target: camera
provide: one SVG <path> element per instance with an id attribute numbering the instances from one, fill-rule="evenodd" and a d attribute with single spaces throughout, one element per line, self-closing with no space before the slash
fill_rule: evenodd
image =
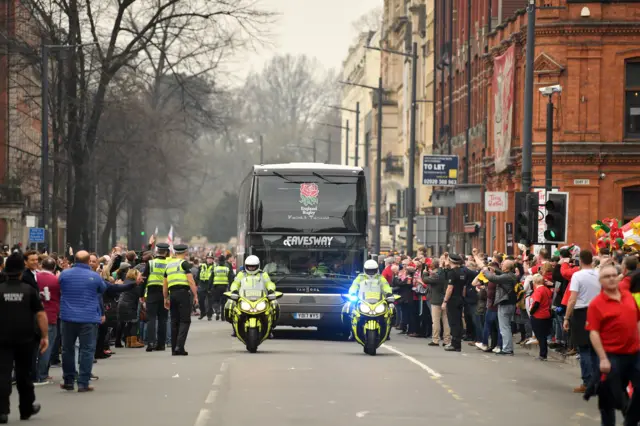
<path id="1" fill-rule="evenodd" d="M 538 89 L 543 96 L 550 96 L 554 94 L 555 93 L 561 93 L 563 88 L 559 85 L 552 85 L 554 86 L 549 86 L 540 88 Z"/>

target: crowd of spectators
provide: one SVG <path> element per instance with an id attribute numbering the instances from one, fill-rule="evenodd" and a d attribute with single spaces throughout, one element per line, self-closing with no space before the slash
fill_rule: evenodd
<path id="1" fill-rule="evenodd" d="M 459 340 L 466 341 L 470 348 L 498 355 L 513 355 L 518 345 L 535 345 L 539 347 L 538 360 L 547 361 L 550 349 L 566 357 L 575 356 L 580 361 L 581 381 L 572 391 L 588 398 L 596 393 L 607 402 L 601 404 L 604 425 L 615 425 L 612 407 L 622 409 L 634 425 L 640 418 L 640 399 L 630 403 L 624 391 L 629 381 L 640 386 L 640 344 L 638 340 L 640 313 L 640 275 L 637 271 L 639 253 L 603 249 L 596 255 L 573 246 L 563 248 L 553 254 L 543 249 L 536 255 L 509 256 L 495 251 L 491 256 L 474 251 L 466 256 L 444 253 L 440 258 L 429 258 L 422 247 L 414 259 L 401 255 L 382 257 L 381 273 L 399 296 L 395 327 L 410 338 L 430 338 L 429 346 L 443 346 L 446 351 L 462 350 Z M 623 301 L 635 298 L 625 334 L 621 325 L 611 326 L 612 319 L 622 311 L 615 300 L 607 308 L 589 309 L 590 303 L 599 298 L 611 299 L 606 294 L 606 285 L 619 290 Z M 520 336 L 514 345 L 513 336 Z"/>

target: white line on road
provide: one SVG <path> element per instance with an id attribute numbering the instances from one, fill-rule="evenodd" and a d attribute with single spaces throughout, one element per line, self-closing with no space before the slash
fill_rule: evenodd
<path id="1" fill-rule="evenodd" d="M 211 413 L 210 410 L 206 409 L 201 409 L 197 418 L 195 422 L 194 426 L 206 426 L 208 422 L 211 417 Z"/>
<path id="2" fill-rule="evenodd" d="M 228 367 L 228 364 L 225 362 L 224 362 L 221 364 L 220 371 L 223 372 L 227 371 Z"/>
<path id="3" fill-rule="evenodd" d="M 443 376 L 425 364 L 410 356 L 398 350 L 393 347 L 383 343 L 382 347 L 401 356 L 403 358 L 418 366 L 425 371 L 431 376 L 435 378 L 439 378 Z"/>
<path id="4" fill-rule="evenodd" d="M 221 383 L 223 378 L 222 374 L 217 374 L 214 379 L 212 385 L 213 386 L 220 386 Z"/>
<path id="5" fill-rule="evenodd" d="M 205 404 L 212 404 L 216 399 L 218 391 L 216 390 L 211 390 L 208 395 L 205 401 Z"/>

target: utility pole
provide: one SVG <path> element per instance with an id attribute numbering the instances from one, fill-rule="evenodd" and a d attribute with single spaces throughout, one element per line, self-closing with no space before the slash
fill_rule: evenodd
<path id="1" fill-rule="evenodd" d="M 349 166 L 349 130 L 350 132 L 349 125 L 349 120 L 346 120 L 346 125 L 345 129 L 346 129 L 345 149 L 345 165 Z"/>
<path id="2" fill-rule="evenodd" d="M 355 132 L 355 166 L 358 167 L 359 165 L 359 141 L 360 119 L 360 103 L 356 101 L 356 110 L 355 115 L 356 113 Z"/>
<path id="3" fill-rule="evenodd" d="M 374 248 L 375 254 L 379 255 L 381 243 L 380 239 L 381 235 L 381 199 L 382 187 L 381 183 L 382 177 L 381 169 L 382 165 L 382 131 L 383 109 L 383 83 L 382 76 L 379 77 L 377 92 L 378 103 L 377 138 L 377 145 L 376 150 L 377 154 L 376 163 L 376 185 L 375 208 L 374 244 Z"/>
<path id="4" fill-rule="evenodd" d="M 312 148 L 313 154 L 313 162 L 316 163 L 317 161 L 317 146 L 316 139 L 313 139 L 313 150 Z"/>
<path id="5" fill-rule="evenodd" d="M 263 135 L 261 134 L 259 135 L 260 153 L 260 164 L 264 164 L 264 142 Z"/>
<path id="6" fill-rule="evenodd" d="M 41 132 L 42 141 L 41 146 L 41 225 L 45 230 L 45 242 L 49 233 L 47 216 L 48 210 L 48 175 L 49 153 L 49 99 L 48 92 L 49 88 L 48 69 L 48 65 L 49 46 L 43 43 L 41 49 L 41 66 L 42 70 L 41 75 Z"/>
<path id="7" fill-rule="evenodd" d="M 415 41 L 412 46 L 412 75 L 411 98 L 410 125 L 409 167 L 409 190 L 407 196 L 407 255 L 412 256 L 413 252 L 415 204 L 415 168 L 416 146 L 416 124 L 417 96 L 417 79 L 418 57 L 418 47 Z"/>
<path id="8" fill-rule="evenodd" d="M 528 15 L 526 49 L 525 78 L 524 101 L 524 116 L 522 138 L 522 192 L 530 192 L 532 184 L 532 127 L 533 105 L 533 88 L 534 72 L 533 68 L 535 44 L 535 27 L 536 13 L 535 0 L 530 0 L 527 9 Z"/>
<path id="9" fill-rule="evenodd" d="M 471 18 L 472 8 L 471 4 L 472 0 L 467 0 L 467 59 L 467 65 L 466 69 L 467 75 L 467 104 L 466 119 L 467 123 L 465 148 L 464 183 L 469 184 L 469 178 L 470 146 L 471 140 L 471 102 L 472 90 L 471 86 L 472 80 L 471 71 L 472 73 L 471 58 Z M 469 222 L 469 203 L 464 203 L 464 222 Z M 468 253 L 467 244 L 469 238 L 467 233 L 465 233 L 465 241 L 464 252 Z"/>

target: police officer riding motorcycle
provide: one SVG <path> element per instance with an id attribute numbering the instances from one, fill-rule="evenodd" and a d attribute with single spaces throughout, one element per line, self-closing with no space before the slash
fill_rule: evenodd
<path id="1" fill-rule="evenodd" d="M 276 291 L 276 286 L 271 280 L 268 274 L 259 268 L 260 262 L 257 256 L 251 255 L 244 262 L 244 271 L 239 272 L 230 287 L 230 292 L 224 293 L 229 299 L 225 307 L 227 320 L 233 324 L 235 334 L 238 339 L 245 344 L 248 351 L 252 353 L 256 352 L 259 345 L 266 339 L 271 336 L 271 332 L 279 316 L 279 307 L 276 301 L 283 294 Z"/>
<path id="2" fill-rule="evenodd" d="M 343 321 L 351 321 L 352 332 L 355 340 L 363 346 L 364 352 L 370 355 L 375 355 L 377 349 L 388 339 L 391 328 L 391 320 L 395 312 L 393 302 L 399 297 L 393 295 L 391 287 L 384 277 L 378 272 L 378 262 L 370 259 L 364 263 L 364 273 L 359 274 L 355 279 L 349 290 L 349 295 L 345 295 L 349 302 L 345 306 L 343 313 Z"/>

